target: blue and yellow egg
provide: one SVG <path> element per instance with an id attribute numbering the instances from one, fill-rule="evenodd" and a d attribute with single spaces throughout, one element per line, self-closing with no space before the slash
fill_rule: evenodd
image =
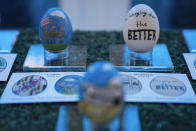
<path id="1" fill-rule="evenodd" d="M 86 72 L 82 81 L 80 84 L 80 99 L 79 106 L 82 111 L 95 123 L 107 123 L 111 121 L 114 118 L 121 112 L 123 105 L 123 97 L 122 84 L 121 84 L 118 71 L 116 69 L 111 63 L 103 61 L 99 61 L 101 62 L 97 62 L 90 66 L 90 67 L 87 72 Z"/>

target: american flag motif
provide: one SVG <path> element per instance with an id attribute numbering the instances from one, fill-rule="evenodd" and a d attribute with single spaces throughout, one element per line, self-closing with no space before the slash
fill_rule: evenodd
<path id="1" fill-rule="evenodd" d="M 50 22 L 49 17 L 47 17 L 43 19 L 42 22 L 41 27 L 45 26 L 46 25 L 50 24 Z"/>

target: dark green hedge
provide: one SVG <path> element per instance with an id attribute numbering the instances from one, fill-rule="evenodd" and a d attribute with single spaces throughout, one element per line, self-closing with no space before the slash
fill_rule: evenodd
<path id="1" fill-rule="evenodd" d="M 24 104 L 0 105 L 0 130 L 29 130 L 54 130 L 58 114 L 59 106 L 63 104 L 68 106 L 71 110 L 69 112 L 71 120 L 69 121 L 70 131 L 81 130 L 81 118 L 76 110 L 78 109 L 75 103 L 39 103 L 37 104 Z M 189 104 L 157 104 L 129 103 L 138 106 L 139 110 L 141 125 L 143 130 L 191 130 L 196 129 L 196 106 Z M 108 60 L 108 45 L 113 43 L 120 44 L 124 42 L 121 32 L 82 32 L 76 31 L 73 36 L 72 44 L 83 44 L 88 45 L 88 57 L 87 59 L 88 65 L 93 62 L 100 60 Z M 188 52 L 188 51 L 181 33 L 181 31 L 173 31 L 168 31 L 162 32 L 159 39 L 159 43 L 166 43 L 169 49 L 173 62 L 175 66 L 175 73 L 186 73 L 195 91 L 196 89 L 196 81 L 192 80 L 184 59 L 182 55 L 183 52 Z M 25 30 L 22 30 L 14 47 L 13 52 L 18 54 L 17 58 L 11 71 L 12 72 L 22 72 L 22 66 L 30 45 L 30 44 L 35 43 L 40 43 L 38 35 L 38 31 L 29 29 Z M 2 94 L 7 82 L 0 82 L 0 94 Z"/>

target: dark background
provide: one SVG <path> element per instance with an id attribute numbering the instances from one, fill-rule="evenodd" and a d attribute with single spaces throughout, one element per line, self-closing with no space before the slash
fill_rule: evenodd
<path id="1" fill-rule="evenodd" d="M 54 7 L 58 7 L 58 0 L 0 0 L 0 29 L 4 29 L 21 28 L 25 28 L 29 27 L 32 28 L 37 28 L 39 24 L 41 18 L 47 9 Z"/>
<path id="2" fill-rule="evenodd" d="M 54 7 L 58 7 L 58 0 L 0 0 L 0 29 L 19 28 L 25 28 L 29 27 L 32 28 L 37 28 L 39 24 L 41 17 L 45 12 L 48 9 Z M 152 7 L 155 11 L 159 18 L 161 29 L 173 29 L 192 28 L 196 28 L 196 15 L 195 10 L 196 4 L 196 0 L 134 0 L 131 2 L 131 6 L 142 3 L 146 4 Z"/>
<path id="3" fill-rule="evenodd" d="M 132 5 L 135 5 L 140 3 L 144 3 L 152 7 L 156 13 L 159 18 L 160 25 L 162 29 L 173 29 L 192 28 L 196 28 L 196 11 L 195 13 L 196 5 L 196 0 L 133 0 Z"/>

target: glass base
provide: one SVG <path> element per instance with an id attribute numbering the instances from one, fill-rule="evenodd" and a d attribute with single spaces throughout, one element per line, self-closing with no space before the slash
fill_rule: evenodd
<path id="1" fill-rule="evenodd" d="M 86 117 L 83 117 L 82 120 L 82 127 L 84 131 L 103 131 L 101 130 L 106 131 L 104 130 L 111 131 L 120 131 L 118 130 L 127 131 L 131 131 L 129 130 L 137 131 L 141 131 L 138 109 L 136 106 L 132 106 L 126 105 L 128 106 L 125 106 L 123 111 L 120 116 L 115 118 L 113 121 L 108 124 L 104 125 L 93 125 L 90 120 Z M 61 106 L 59 110 L 59 115 L 57 121 L 55 130 L 58 131 L 66 130 L 71 130 L 70 127 L 70 123 L 77 122 L 79 127 L 80 123 L 78 120 L 78 117 L 82 117 L 78 115 L 77 119 L 76 121 L 73 117 L 71 118 L 70 119 L 68 112 L 69 112 L 69 108 L 65 106 Z M 75 112 L 77 110 L 76 108 Z"/>
<path id="2" fill-rule="evenodd" d="M 148 52 L 144 53 L 138 53 L 130 50 L 130 52 L 128 48 L 125 49 L 128 51 L 124 51 L 129 53 L 124 53 L 124 59 L 125 57 L 124 61 L 125 59 L 124 63 L 125 65 L 136 66 L 152 66 L 152 50 Z"/>
<path id="3" fill-rule="evenodd" d="M 0 39 L 1 37 L 0 46 L 0 53 L 11 53 L 15 43 L 19 34 L 19 31 L 17 30 L 0 30 Z"/>
<path id="4" fill-rule="evenodd" d="M 109 50 L 109 56 L 110 62 L 117 66 L 115 67 L 120 71 L 174 71 L 174 67 L 170 56 L 166 45 L 164 44 L 156 44 L 152 50 L 146 53 L 137 53 L 130 50 L 127 45 L 110 45 Z"/>
<path id="5" fill-rule="evenodd" d="M 65 48 L 67 49 L 57 52 L 52 52 L 45 49 L 44 50 L 44 65 L 47 66 L 68 66 L 69 64 L 69 60 L 68 62 L 69 56 L 68 48 Z"/>
<path id="6" fill-rule="evenodd" d="M 24 63 L 23 66 L 23 70 L 26 71 L 85 71 L 86 69 L 87 54 L 87 50 L 86 46 L 76 45 L 72 45 L 68 46 L 65 50 L 58 52 L 52 52 L 45 50 L 45 48 L 40 44 L 32 44 L 30 48 Z"/>
<path id="7" fill-rule="evenodd" d="M 196 41 L 196 30 L 194 29 L 185 29 L 187 30 L 183 30 L 182 32 L 185 40 L 190 53 L 196 53 L 196 43 L 195 45 Z"/>

